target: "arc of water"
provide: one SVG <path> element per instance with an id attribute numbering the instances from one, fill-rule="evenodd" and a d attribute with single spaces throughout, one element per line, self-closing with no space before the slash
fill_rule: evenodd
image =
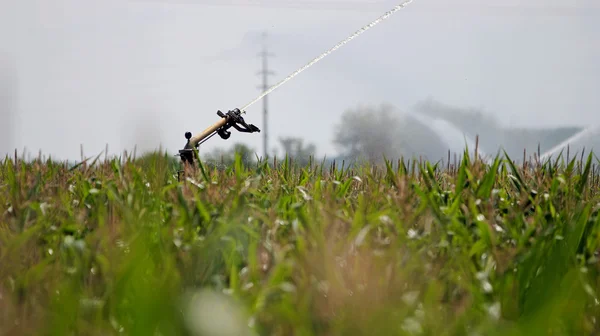
<path id="1" fill-rule="evenodd" d="M 416 113 L 411 111 L 407 111 L 406 114 L 420 122 L 428 128 L 446 144 L 452 152 L 462 154 L 467 145 L 474 153 L 475 144 L 475 140 L 446 119 L 433 117 Z M 478 148 L 478 155 L 484 160 L 488 160 L 487 155 L 482 148 Z"/>
<path id="2" fill-rule="evenodd" d="M 540 160 L 543 161 L 550 158 L 551 156 L 564 149 L 571 144 L 581 139 L 587 135 L 595 131 L 600 131 L 600 124 L 595 126 L 591 126 L 586 128 L 575 134 L 541 155 Z"/>
<path id="3" fill-rule="evenodd" d="M 315 58 L 307 64 L 297 70 L 278 83 L 266 90 L 253 100 L 239 109 L 244 112 L 249 107 L 282 85 L 327 56 L 331 53 L 366 31 L 389 17 L 393 14 L 402 9 L 414 1 L 415 0 L 409 0 L 396 6 L 369 24 L 363 27 L 325 52 Z"/>

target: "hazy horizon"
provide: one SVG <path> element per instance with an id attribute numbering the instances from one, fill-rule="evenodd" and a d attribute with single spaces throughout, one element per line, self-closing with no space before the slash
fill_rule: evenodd
<path id="1" fill-rule="evenodd" d="M 2 142 L 10 129 L 12 142 L 20 152 L 25 146 L 34 156 L 38 151 L 62 159 L 80 159 L 80 143 L 88 156 L 102 152 L 107 144 L 112 155 L 138 144 L 138 149 L 162 147 L 175 154 L 185 142 L 184 131 L 199 132 L 218 120 L 216 111 L 237 108 L 259 95 L 260 34 L 267 30 L 270 49 L 276 56 L 269 61 L 276 75 L 269 78 L 272 85 L 401 1 L 261 1 L 255 7 L 243 2 L 154 0 L 77 2 L 69 1 L 14 0 L 0 3 L 0 62 L 14 65 L 14 82 L 10 91 L 17 93 L 12 114 L 14 127 L 7 126 L 5 115 L 0 130 Z M 269 147 L 276 147 L 279 136 L 298 136 L 317 146 L 318 155 L 336 155 L 331 135 L 343 112 L 360 104 L 375 105 L 390 103 L 406 111 L 429 96 L 444 104 L 463 108 L 478 107 L 505 126 L 534 127 L 600 125 L 600 99 L 594 93 L 600 82 L 600 46 L 598 41 L 600 5 L 593 1 L 530 1 L 525 6 L 516 1 L 489 0 L 484 6 L 476 1 L 415 0 L 411 5 L 354 40 L 269 95 Z M 262 155 L 262 134 L 233 134 L 230 140 L 212 139 L 201 150 L 208 151 L 218 147 L 227 148 L 237 142 L 245 143 Z M 249 108 L 246 120 L 262 129 L 262 102 Z"/>

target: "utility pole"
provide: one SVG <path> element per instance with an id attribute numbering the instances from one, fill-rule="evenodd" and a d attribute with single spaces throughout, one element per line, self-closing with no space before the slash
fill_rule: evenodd
<path id="1" fill-rule="evenodd" d="M 0 124 L 0 160 L 4 159 L 7 154 L 10 155 L 15 149 L 15 137 L 16 135 L 14 131 L 15 126 L 16 104 L 16 81 L 17 77 L 12 63 L 8 63 L 4 64 L 0 58 L 0 120 L 3 120 Z"/>
<path id="2" fill-rule="evenodd" d="M 266 40 L 267 36 L 265 31 L 262 36 L 263 36 L 263 46 L 262 51 L 258 54 L 262 59 L 262 70 L 256 74 L 262 76 L 262 85 L 258 87 L 264 92 L 269 89 L 268 79 L 268 75 L 274 75 L 274 72 L 270 71 L 268 67 L 268 57 L 275 55 L 268 52 Z M 264 159 L 268 158 L 268 121 L 267 117 L 268 113 L 268 95 L 262 98 L 263 104 L 263 124 L 262 128 L 263 136 L 263 145 Z"/>

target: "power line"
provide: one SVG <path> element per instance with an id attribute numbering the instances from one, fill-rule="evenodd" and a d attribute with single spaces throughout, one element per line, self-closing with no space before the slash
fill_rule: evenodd
<path id="1" fill-rule="evenodd" d="M 518 15 L 539 16 L 543 17 L 552 16 L 586 16 L 597 15 L 600 8 L 595 4 L 528 5 L 516 4 L 477 4 L 470 2 L 453 2 L 445 5 L 431 5 L 426 3 L 413 10 L 418 13 L 456 14 L 495 15 Z M 171 4 L 176 5 L 195 5 L 211 7 L 247 7 L 261 9 L 280 9 L 334 11 L 338 11 L 380 12 L 387 1 L 358 2 L 354 1 L 305 1 L 301 2 L 291 1 L 270 1 L 264 0 L 251 2 L 235 0 L 227 2 L 220 0 L 127 0 L 130 2 Z"/>
<path id="2" fill-rule="evenodd" d="M 269 70 L 268 63 L 268 58 L 275 55 L 268 52 L 267 41 L 267 33 L 265 32 L 262 34 L 263 38 L 263 42 L 262 51 L 258 55 L 262 60 L 262 70 L 256 74 L 262 76 L 262 84 L 258 88 L 266 92 L 269 89 L 268 78 L 269 75 L 274 75 L 275 73 Z M 268 156 L 268 106 L 267 97 L 264 97 L 263 102 L 263 151 L 265 160 Z"/>
<path id="3" fill-rule="evenodd" d="M 273 2 L 265 1 L 251 2 L 233 1 L 227 2 L 216 0 L 130 0 L 128 1 L 133 2 L 159 3 L 177 5 L 198 5 L 212 7 L 246 7 L 264 9 L 285 9 L 308 10 L 322 10 L 345 11 L 358 11 L 362 12 L 367 11 L 380 11 L 382 2 L 356 2 L 352 1 L 348 2 L 326 1 L 319 2 L 311 1 L 300 3 L 288 1 L 277 1 Z"/>

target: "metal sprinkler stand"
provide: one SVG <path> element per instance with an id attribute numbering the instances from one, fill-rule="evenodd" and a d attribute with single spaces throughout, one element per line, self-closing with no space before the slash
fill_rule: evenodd
<path id="1" fill-rule="evenodd" d="M 186 132 L 185 135 L 187 142 L 183 149 L 178 152 L 184 166 L 186 163 L 193 164 L 196 154 L 198 146 L 203 143 L 216 134 L 218 134 L 223 139 L 229 139 L 232 133 L 228 130 L 232 127 L 241 132 L 247 133 L 260 132 L 259 128 L 252 124 L 247 124 L 241 115 L 243 113 L 237 108 L 226 113 L 217 110 L 217 115 L 221 117 L 221 120 L 206 129 L 202 132 L 192 137 L 192 132 Z"/>

